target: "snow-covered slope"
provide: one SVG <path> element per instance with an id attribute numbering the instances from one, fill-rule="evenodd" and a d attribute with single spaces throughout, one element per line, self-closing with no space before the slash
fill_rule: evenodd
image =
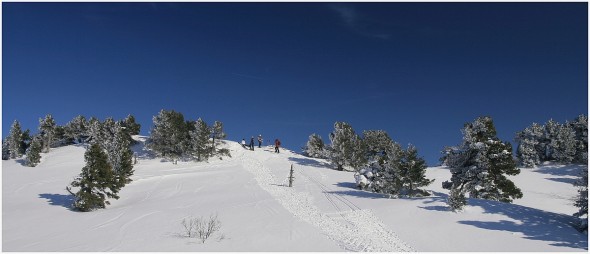
<path id="1" fill-rule="evenodd" d="M 87 213 L 76 212 L 69 209 L 73 198 L 64 190 L 84 165 L 84 148 L 79 146 L 58 148 L 43 156 L 42 164 L 34 168 L 24 167 L 16 160 L 2 161 L 3 190 L 3 251 L 587 251 L 587 235 L 580 234 L 569 225 L 573 220 L 569 215 L 577 210 L 571 204 L 577 192 L 571 184 L 580 167 L 547 165 L 534 170 L 523 169 L 521 175 L 513 178 L 526 197 L 511 204 L 472 199 L 465 212 L 457 213 L 447 211 L 445 201 L 448 191 L 441 189 L 441 182 L 450 178 L 450 173 L 445 168 L 428 168 L 427 177 L 437 179 L 428 189 L 434 193 L 432 197 L 409 199 L 388 199 L 380 195 L 354 189 L 353 173 L 332 170 L 324 160 L 308 158 L 283 149 L 279 155 L 270 147 L 248 151 L 235 142 L 226 142 L 233 156 L 222 160 L 212 159 L 208 162 L 180 162 L 176 165 L 154 157 L 140 145 L 134 148 L 140 158 L 135 170 L 134 181 L 123 189 L 118 200 L 112 200 L 108 208 Z M 204 244 L 193 238 L 184 237 L 180 221 L 189 216 L 208 216 L 216 212 L 222 224 L 220 232 Z M 285 187 L 291 164 L 295 171 L 294 188 Z"/>

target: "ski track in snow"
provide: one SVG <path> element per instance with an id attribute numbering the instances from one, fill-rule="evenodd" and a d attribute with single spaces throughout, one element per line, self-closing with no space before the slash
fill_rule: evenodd
<path id="1" fill-rule="evenodd" d="M 352 202 L 341 195 L 335 194 L 320 182 L 301 172 L 305 179 L 320 188 L 328 200 L 338 212 L 330 214 L 321 212 L 312 202 L 312 198 L 308 193 L 297 192 L 292 188 L 286 188 L 278 184 L 271 170 L 264 166 L 264 162 L 248 156 L 242 151 L 238 156 L 242 161 L 245 168 L 254 175 L 257 182 L 261 187 L 270 194 L 284 207 L 296 217 L 322 230 L 328 238 L 336 242 L 346 251 L 400 252 L 411 252 L 416 250 L 398 238 L 396 234 L 388 229 L 370 210 L 362 210 Z"/>

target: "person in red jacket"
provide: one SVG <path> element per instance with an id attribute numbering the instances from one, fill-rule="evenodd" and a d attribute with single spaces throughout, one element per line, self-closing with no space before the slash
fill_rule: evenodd
<path id="1" fill-rule="evenodd" d="M 279 139 L 275 139 L 275 153 L 279 153 L 279 148 L 281 144 L 280 140 Z"/>

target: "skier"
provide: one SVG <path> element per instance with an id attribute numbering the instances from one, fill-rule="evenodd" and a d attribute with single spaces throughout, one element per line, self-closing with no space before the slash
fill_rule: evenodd
<path id="1" fill-rule="evenodd" d="M 279 153 L 279 148 L 281 144 L 280 140 L 279 139 L 275 139 L 275 153 Z"/>
<path id="2" fill-rule="evenodd" d="M 254 137 L 252 136 L 249 144 L 250 150 L 252 150 L 253 152 L 254 148 Z"/>
<path id="3" fill-rule="evenodd" d="M 263 140 L 261 133 L 258 137 L 259 148 L 261 148 L 261 145 L 263 141 Z"/>
<path id="4" fill-rule="evenodd" d="M 245 139 L 242 139 L 241 144 L 243 148 L 246 148 L 246 143 Z"/>

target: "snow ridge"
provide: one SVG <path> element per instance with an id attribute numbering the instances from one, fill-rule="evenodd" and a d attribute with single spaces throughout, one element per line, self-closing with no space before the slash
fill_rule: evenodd
<path id="1" fill-rule="evenodd" d="M 319 228 L 330 239 L 334 241 L 346 251 L 402 252 L 411 252 L 416 251 L 411 246 L 399 239 L 395 233 L 391 231 L 369 210 L 363 210 L 341 195 L 335 194 L 318 181 L 300 172 L 306 179 L 317 185 L 324 193 L 327 200 L 339 211 L 334 217 L 334 213 L 328 214 L 321 211 L 312 203 L 313 199 L 309 194 L 295 191 L 291 188 L 286 188 L 278 184 L 271 170 L 266 167 L 263 162 L 253 156 L 247 156 L 243 149 L 238 155 L 242 161 L 245 169 L 252 173 L 259 186 L 273 196 L 277 201 L 297 218 Z"/>

